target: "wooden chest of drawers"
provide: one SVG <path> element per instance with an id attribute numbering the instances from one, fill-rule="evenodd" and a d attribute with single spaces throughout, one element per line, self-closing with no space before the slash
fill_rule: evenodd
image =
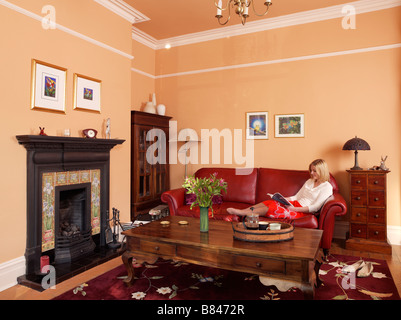
<path id="1" fill-rule="evenodd" d="M 391 254 L 391 247 L 387 241 L 387 228 L 386 209 L 387 205 L 386 194 L 386 178 L 389 171 L 357 170 L 348 170 L 350 179 L 350 223 L 349 238 L 346 243 L 346 248 L 355 250 L 368 251 Z"/>

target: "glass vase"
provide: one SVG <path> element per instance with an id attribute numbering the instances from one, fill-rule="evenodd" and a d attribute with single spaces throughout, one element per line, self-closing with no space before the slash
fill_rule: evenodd
<path id="1" fill-rule="evenodd" d="M 209 228 L 209 224 L 208 207 L 200 207 L 200 232 L 208 232 Z"/>

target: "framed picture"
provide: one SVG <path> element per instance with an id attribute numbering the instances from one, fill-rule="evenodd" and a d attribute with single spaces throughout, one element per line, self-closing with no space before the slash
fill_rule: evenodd
<path id="1" fill-rule="evenodd" d="M 52 111 L 65 113 L 66 83 L 67 69 L 53 65 L 48 63 L 33 59 L 32 62 L 31 89 L 31 109 L 42 109 L 48 111 Z"/>
<path id="2" fill-rule="evenodd" d="M 101 81 L 96 79 L 85 76 L 78 74 L 74 74 L 74 109 L 80 109 L 89 111 L 100 112 L 101 110 Z"/>
<path id="3" fill-rule="evenodd" d="M 246 139 L 268 139 L 268 112 L 249 112 L 247 113 L 246 114 Z"/>
<path id="4" fill-rule="evenodd" d="M 275 115 L 275 137 L 305 137 L 305 127 L 304 114 L 287 114 L 285 115 Z"/>

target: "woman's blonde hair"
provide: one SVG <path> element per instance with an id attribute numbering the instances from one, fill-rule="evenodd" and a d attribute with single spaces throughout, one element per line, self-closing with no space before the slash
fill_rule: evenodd
<path id="1" fill-rule="evenodd" d="M 322 159 L 317 159 L 313 161 L 312 161 L 309 166 L 309 173 L 311 170 L 312 165 L 315 166 L 317 172 L 319 176 L 319 181 L 321 182 L 325 182 L 330 180 L 330 175 L 327 163 Z"/>

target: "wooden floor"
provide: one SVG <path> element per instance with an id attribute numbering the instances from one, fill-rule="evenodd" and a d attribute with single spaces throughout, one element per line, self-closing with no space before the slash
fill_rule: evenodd
<path id="1" fill-rule="evenodd" d="M 49 300 L 90 280 L 122 264 L 121 256 L 78 275 L 57 285 L 55 289 L 49 289 L 43 292 L 39 292 L 21 285 L 17 285 L 1 292 L 0 293 L 0 300 Z M 392 255 L 386 255 L 374 253 L 346 250 L 343 245 L 342 241 L 335 240 L 329 253 L 347 255 L 386 260 L 390 269 L 394 281 L 397 287 L 399 293 L 401 296 L 401 246 L 392 246 Z"/>

